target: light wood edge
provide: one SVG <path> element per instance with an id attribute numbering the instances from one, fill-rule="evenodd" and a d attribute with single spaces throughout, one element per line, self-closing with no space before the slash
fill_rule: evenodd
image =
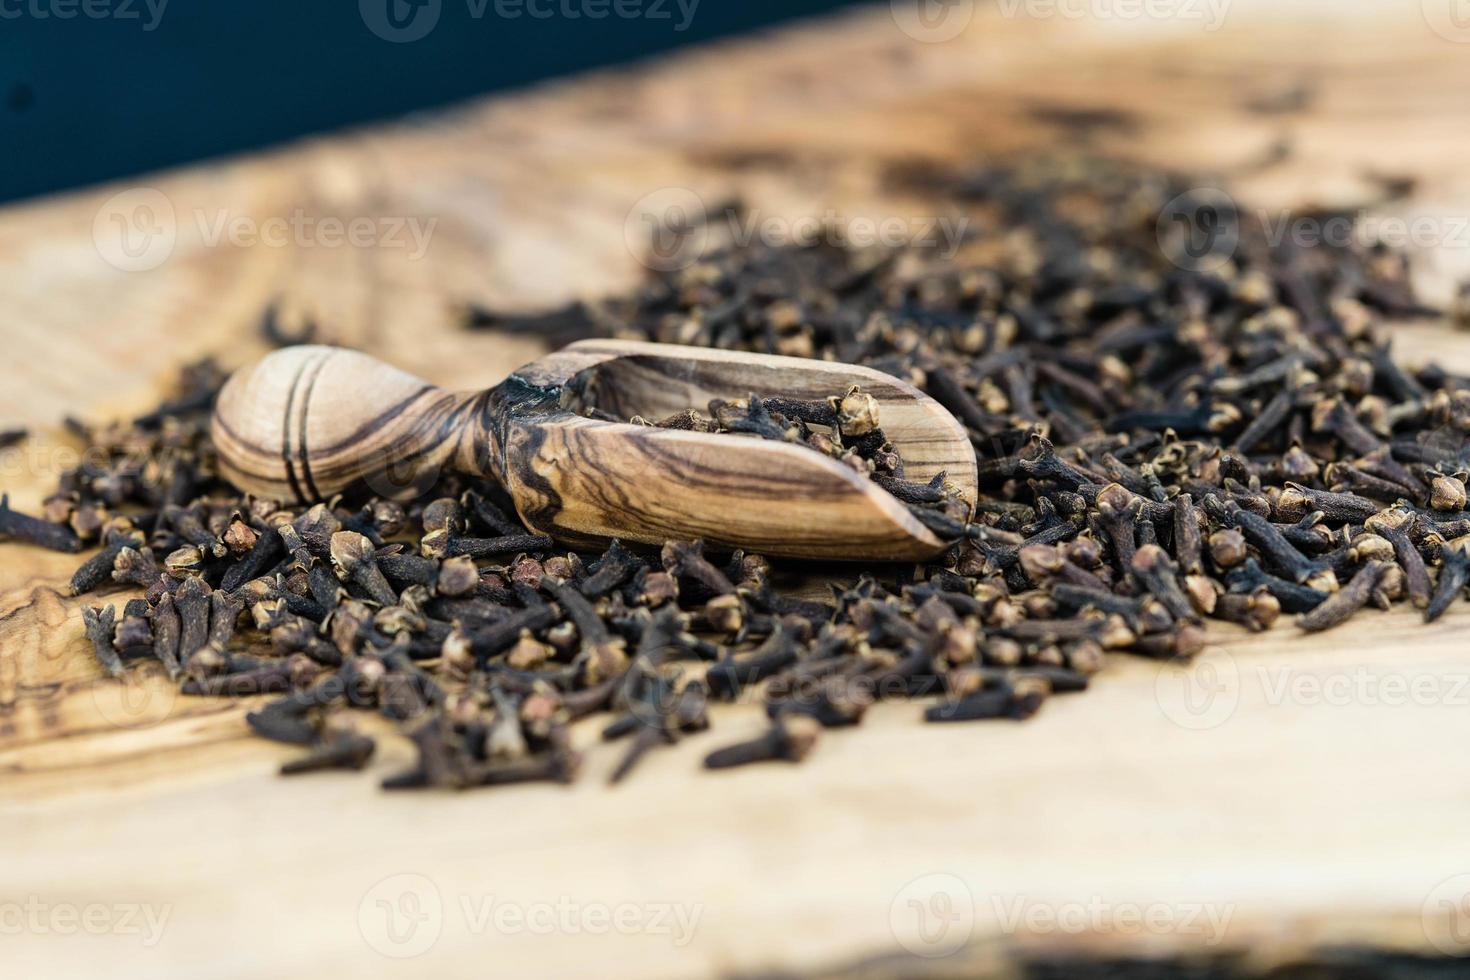
<path id="1" fill-rule="evenodd" d="M 758 366 L 799 376 L 817 373 L 834 375 L 844 383 L 860 385 L 878 398 L 885 412 L 915 407 L 921 412 L 925 431 L 944 437 L 953 457 L 944 459 L 949 479 L 959 490 L 962 498 L 973 504 L 977 495 L 977 467 L 974 450 L 964 426 L 932 397 L 906 381 L 868 367 L 822 360 L 625 340 L 589 340 L 576 342 L 538 362 L 565 380 L 587 368 L 616 358 L 645 356 L 714 364 Z M 886 430 L 902 455 L 905 432 L 911 423 Z M 762 395 L 778 395 L 784 392 L 774 389 L 755 392 Z M 933 473 L 924 472 L 925 479 Z"/>
<path id="2" fill-rule="evenodd" d="M 588 544 L 611 537 L 657 545 L 669 538 L 700 537 L 721 548 L 739 547 L 772 556 L 845 560 L 917 561 L 940 554 L 948 546 L 915 519 L 905 506 L 872 482 L 839 462 L 801 446 L 731 435 L 691 432 L 595 420 L 568 413 L 531 420 L 512 420 L 507 438 L 504 472 L 508 489 L 531 526 L 564 540 Z M 762 490 L 773 485 L 762 473 L 788 473 L 786 481 L 823 489 L 822 500 L 810 503 Z M 625 511 L 647 515 L 646 531 L 615 522 L 619 509 L 607 503 L 605 494 L 627 496 Z M 536 516 L 545 496 L 535 483 L 548 482 L 562 504 L 550 519 Z M 753 530 L 751 516 L 766 513 L 772 503 L 770 530 Z M 687 481 L 723 483 L 726 489 L 704 487 L 695 499 Z M 563 456 L 582 460 L 577 472 L 558 464 Z M 662 516 L 657 516 L 672 501 L 683 501 Z M 739 526 L 727 515 L 744 514 Z"/>

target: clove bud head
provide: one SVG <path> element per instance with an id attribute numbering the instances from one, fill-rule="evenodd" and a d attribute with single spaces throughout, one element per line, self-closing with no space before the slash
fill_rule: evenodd
<path id="1" fill-rule="evenodd" d="M 344 577 L 351 577 L 373 560 L 375 553 L 375 549 L 371 541 L 362 534 L 351 531 L 339 531 L 332 534 L 330 540 L 330 555 L 333 562 L 341 571 Z"/>
<path id="2" fill-rule="evenodd" d="M 1436 476 L 1431 483 L 1430 507 L 1439 511 L 1458 511 L 1463 509 L 1466 503 L 1466 487 L 1460 479 L 1450 476 Z"/>
<path id="3" fill-rule="evenodd" d="M 876 398 L 854 386 L 837 402 L 836 411 L 839 428 L 844 436 L 860 436 L 868 434 L 879 428 L 880 418 L 879 404 Z"/>

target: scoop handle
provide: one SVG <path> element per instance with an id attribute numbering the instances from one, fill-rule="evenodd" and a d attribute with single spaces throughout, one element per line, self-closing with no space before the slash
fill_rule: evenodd
<path id="1" fill-rule="evenodd" d="M 407 497 L 431 486 L 445 466 L 481 476 L 493 476 L 491 461 L 499 456 L 490 414 L 493 392 L 448 392 L 359 352 L 323 346 L 297 346 L 282 349 L 235 373 L 219 393 L 211 423 L 222 474 L 243 491 L 272 500 L 310 502 L 328 498 L 360 480 L 381 497 Z"/>

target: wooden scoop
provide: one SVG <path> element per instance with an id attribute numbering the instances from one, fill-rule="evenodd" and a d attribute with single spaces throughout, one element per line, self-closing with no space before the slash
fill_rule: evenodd
<path id="1" fill-rule="evenodd" d="M 905 459 L 907 479 L 925 481 L 942 471 L 972 504 L 976 486 L 976 461 L 965 430 L 944 408 L 909 384 L 871 369 L 821 361 L 638 342 L 583 341 L 533 362 L 487 392 L 448 392 L 357 352 L 320 346 L 285 348 L 234 374 L 219 396 L 212 424 L 223 473 L 242 490 L 277 501 L 324 499 L 361 480 L 380 496 L 403 496 L 431 486 L 444 466 L 499 482 L 528 527 L 577 547 L 614 537 L 656 545 L 668 539 L 702 538 L 714 545 L 782 556 L 837 559 L 917 560 L 938 554 L 945 546 L 896 499 L 850 468 L 805 446 L 738 435 L 701 433 L 589 419 L 570 409 L 586 403 L 623 417 L 661 417 L 720 398 L 734 400 L 751 394 L 821 400 L 857 384 L 879 401 L 881 426 Z"/>

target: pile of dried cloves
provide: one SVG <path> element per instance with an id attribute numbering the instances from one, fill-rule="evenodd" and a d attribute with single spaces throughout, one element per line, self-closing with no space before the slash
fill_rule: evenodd
<path id="1" fill-rule="evenodd" d="M 748 554 L 708 554 L 699 542 L 668 542 L 658 555 L 611 544 L 602 554 L 566 553 L 519 523 L 495 488 L 449 476 L 424 499 L 406 504 L 354 496 L 299 510 L 240 496 L 219 480 L 207 434 L 208 409 L 222 377 L 210 364 L 189 369 L 174 400 L 129 425 L 78 429 L 99 452 L 65 478 L 38 520 L 0 508 L 0 534 L 70 551 L 101 544 L 72 582 L 78 595 L 121 584 L 145 591 L 122 608 L 87 610 L 87 630 L 103 666 L 118 675 L 133 658 L 156 657 L 191 695 L 275 695 L 248 717 L 257 733 L 307 748 L 285 771 L 362 766 L 375 749 L 347 709 L 375 710 L 398 721 L 420 751 L 417 765 L 384 785 L 459 787 L 573 778 L 580 760 L 568 726 L 594 713 L 610 716 L 602 736 L 628 743 L 616 780 L 652 749 L 706 729 L 708 702 L 758 697 L 772 722 L 764 737 L 713 751 L 708 767 L 806 757 L 823 728 L 857 724 L 874 700 L 927 697 L 929 721 L 1031 717 L 1051 694 L 1084 690 L 1109 649 L 1168 659 L 1200 651 L 1208 618 L 1265 630 L 1285 611 L 1308 631 L 1340 625 L 1363 607 L 1408 599 L 1433 620 L 1470 581 L 1465 483 L 1470 452 L 1470 378 L 1395 363 L 1377 320 L 1438 315 L 1413 297 L 1403 256 L 1368 245 L 1277 246 L 1242 217 L 1232 253 L 1206 269 L 1184 261 L 1158 218 L 1188 185 L 1106 162 L 1063 160 L 955 171 L 907 166 L 891 173 L 895 189 L 972 220 L 960 252 L 728 245 L 654 277 L 636 295 L 525 317 L 475 310 L 470 327 L 537 331 L 552 345 L 587 336 L 615 336 L 840 360 L 896 374 L 927 392 L 966 424 L 979 459 L 981 500 L 972 513 L 955 513 L 943 486 L 903 483 L 901 462 L 862 392 L 834 392 L 830 402 L 755 399 L 655 423 L 794 439 L 869 473 L 954 545 L 934 564 L 856 568 L 821 595 L 789 588 L 793 571 Z"/>

